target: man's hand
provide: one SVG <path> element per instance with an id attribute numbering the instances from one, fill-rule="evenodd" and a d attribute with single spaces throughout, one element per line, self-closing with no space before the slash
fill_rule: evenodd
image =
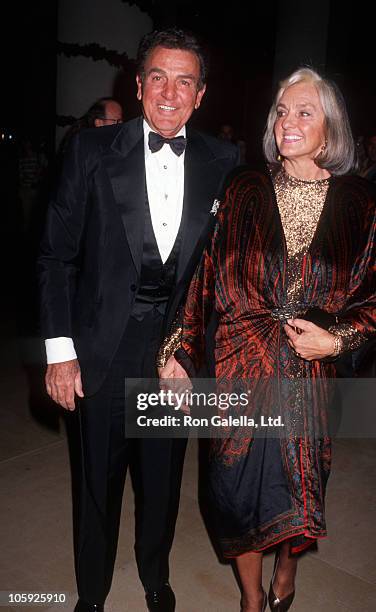
<path id="1" fill-rule="evenodd" d="M 334 350 L 334 344 L 335 336 L 324 329 L 311 322 L 301 319 L 288 320 L 288 325 L 283 326 L 289 339 L 288 342 L 295 354 L 307 361 L 322 359 L 333 354 Z"/>
<path id="2" fill-rule="evenodd" d="M 73 411 L 75 408 L 75 393 L 80 397 L 84 397 L 82 386 L 80 366 L 77 359 L 48 365 L 45 380 L 47 393 L 54 401 L 67 410 Z"/>

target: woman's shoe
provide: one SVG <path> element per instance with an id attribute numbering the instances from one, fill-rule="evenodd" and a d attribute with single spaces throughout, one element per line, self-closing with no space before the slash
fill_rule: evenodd
<path id="1" fill-rule="evenodd" d="M 275 593 L 273 587 L 274 581 L 277 571 L 279 559 L 279 555 L 276 554 L 274 563 L 273 574 L 271 579 L 268 598 L 269 602 L 270 609 L 274 612 L 287 612 L 292 604 L 295 594 L 295 589 L 291 593 L 281 600 Z"/>
<path id="2" fill-rule="evenodd" d="M 270 586 L 268 600 L 269 598 L 269 603 L 270 609 L 274 612 L 287 612 L 289 609 L 294 599 L 295 594 L 295 590 L 284 598 L 281 599 L 274 593 L 272 580 Z"/>

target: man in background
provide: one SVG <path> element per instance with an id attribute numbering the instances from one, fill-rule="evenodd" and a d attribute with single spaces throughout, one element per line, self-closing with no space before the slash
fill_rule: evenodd
<path id="1" fill-rule="evenodd" d="M 59 146 L 58 156 L 62 158 L 69 146 L 72 138 L 74 135 L 83 129 L 95 127 L 100 127 L 123 123 L 123 111 L 121 105 L 114 99 L 110 97 L 102 97 L 97 100 L 88 110 L 85 114 L 74 122 L 66 132 Z"/>

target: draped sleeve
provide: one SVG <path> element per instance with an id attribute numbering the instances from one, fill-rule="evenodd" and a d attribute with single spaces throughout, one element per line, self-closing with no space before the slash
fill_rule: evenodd
<path id="1" fill-rule="evenodd" d="M 169 358 L 173 355 L 184 368 L 190 377 L 194 377 L 203 363 L 205 350 L 205 332 L 208 320 L 212 311 L 212 305 L 214 297 L 213 264 L 209 246 L 203 254 L 191 282 L 185 302 L 179 309 L 171 326 L 168 334 L 163 341 L 157 355 L 157 366 L 162 369 L 166 364 Z"/>
<path id="2" fill-rule="evenodd" d="M 358 204 L 362 214 L 357 218 L 361 220 L 359 229 L 360 243 L 358 251 L 352 267 L 346 303 L 340 315 L 339 326 L 350 326 L 362 334 L 365 339 L 376 332 L 376 191 L 371 184 L 362 181 L 364 189 L 359 189 L 359 199 Z"/>
<path id="3" fill-rule="evenodd" d="M 229 210 L 236 199 L 234 184 L 237 177 L 246 166 L 239 166 L 228 173 L 224 182 L 219 200 L 215 200 L 211 213 L 216 216 L 213 229 L 191 281 L 190 285 L 176 313 L 175 318 L 166 337 L 163 341 L 157 356 L 157 364 L 159 368 L 165 366 L 170 356 L 174 356 L 191 377 L 195 377 L 205 361 L 206 347 L 206 332 L 214 312 L 215 294 L 215 275 L 219 273 L 219 268 L 215 261 L 221 239 L 226 229 Z"/>
<path id="4" fill-rule="evenodd" d="M 349 369 L 342 368 L 341 364 L 347 364 L 350 355 L 352 369 L 357 362 L 357 367 L 362 367 L 369 359 L 376 340 L 376 189 L 372 184 L 358 177 L 343 177 L 343 181 L 339 181 L 339 187 L 336 197 L 338 205 L 344 208 L 348 225 L 345 242 L 338 241 L 342 252 L 352 251 L 352 261 L 344 304 L 339 313 L 336 324 L 331 326 L 328 331 L 340 337 L 341 341 L 341 348 L 339 356 L 344 358 L 337 369 L 344 376 L 348 376 Z"/>
<path id="5" fill-rule="evenodd" d="M 203 253 L 199 264 L 191 281 L 182 315 L 181 339 L 180 346 L 175 353 L 175 357 L 191 377 L 195 376 L 204 364 L 206 352 L 206 334 L 210 320 L 215 309 L 215 277 L 219 272 L 216 263 L 216 255 L 220 241 L 223 235 L 232 198 L 230 186 L 222 203 L 220 204 L 213 232 Z"/>

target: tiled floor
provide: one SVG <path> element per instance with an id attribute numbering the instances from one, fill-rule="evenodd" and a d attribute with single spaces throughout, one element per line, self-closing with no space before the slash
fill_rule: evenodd
<path id="1" fill-rule="evenodd" d="M 64 425 L 54 409 L 40 394 L 42 380 L 34 342 L 16 341 L 11 320 L 3 323 L 4 330 L 1 353 L 0 458 L 0 483 L 2 498 L 0 513 L 1 538 L 0 591 L 67 593 L 67 604 L 43 608 L 50 611 L 73 610 L 76 598 L 72 551 L 69 462 Z M 327 500 L 327 516 L 330 537 L 321 543 L 318 553 L 305 555 L 300 564 L 297 597 L 291 610 L 298 612 L 374 612 L 376 608 L 376 540 L 375 536 L 376 506 L 376 444 L 374 440 L 342 440 L 335 443 L 334 462 Z M 180 511 L 171 561 L 171 582 L 178 597 L 177 612 L 238 612 L 240 596 L 230 566 L 219 563 L 207 536 L 197 503 L 197 442 L 191 441 L 186 459 Z M 144 596 L 138 580 L 133 553 L 133 509 L 132 492 L 128 482 L 126 490 L 118 557 L 112 590 L 106 608 L 108 612 L 145 611 Z M 25 612 L 36 608 L 4 605 L 0 610 Z M 265 587 L 270 576 L 272 559 L 269 555 L 265 560 Z"/>

